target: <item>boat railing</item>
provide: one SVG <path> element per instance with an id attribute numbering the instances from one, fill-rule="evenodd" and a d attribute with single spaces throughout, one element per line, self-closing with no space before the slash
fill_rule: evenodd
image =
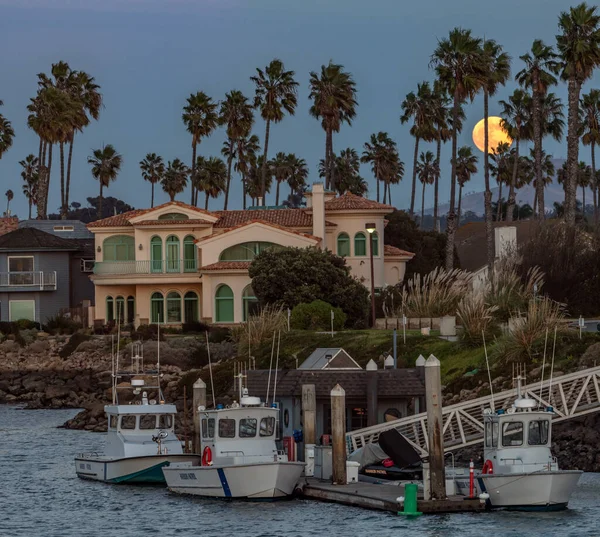
<path id="1" fill-rule="evenodd" d="M 78 458 L 97 457 L 101 456 L 100 455 L 98 452 L 94 451 L 92 452 L 83 452 L 78 454 Z"/>

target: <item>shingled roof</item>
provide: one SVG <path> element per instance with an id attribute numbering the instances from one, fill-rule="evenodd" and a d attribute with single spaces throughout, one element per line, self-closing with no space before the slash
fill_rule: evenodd
<path id="1" fill-rule="evenodd" d="M 391 212 L 395 209 L 392 206 L 374 201 L 348 192 L 347 193 L 329 200 L 325 202 L 325 210 L 328 211 L 355 210 L 385 210 Z"/>
<path id="2" fill-rule="evenodd" d="M 0 236 L 0 250 L 7 251 L 51 250 L 74 251 L 79 250 L 80 246 L 76 243 L 70 240 L 61 238 L 34 228 L 29 228 L 25 227 L 13 231 Z"/>
<path id="3" fill-rule="evenodd" d="M 367 385 L 369 372 L 364 370 L 307 370 L 295 369 L 278 371 L 277 384 L 277 394 L 284 397 L 289 396 L 301 397 L 303 384 L 315 384 L 316 398 L 329 398 L 331 390 L 338 383 L 344 388 L 347 399 L 356 398 L 364 398 L 367 393 Z M 425 394 L 424 386 L 415 369 L 383 369 L 377 371 L 378 379 L 378 387 L 377 392 L 379 398 L 417 397 Z M 264 394 L 267 390 L 269 370 L 248 370 L 247 375 L 249 394 Z"/>
<path id="4" fill-rule="evenodd" d="M 200 268 L 200 271 L 208 271 L 231 270 L 248 270 L 250 266 L 251 262 L 249 261 L 220 261 L 215 263 L 204 266 Z"/>
<path id="5" fill-rule="evenodd" d="M 212 213 L 220 218 L 214 225 L 215 228 L 230 228 L 247 223 L 251 221 L 258 220 L 285 227 L 300 228 L 312 228 L 313 221 L 312 214 L 303 209 L 260 209 L 258 210 L 240 210 L 218 211 Z M 332 227 L 337 225 L 326 221 L 326 225 Z"/>

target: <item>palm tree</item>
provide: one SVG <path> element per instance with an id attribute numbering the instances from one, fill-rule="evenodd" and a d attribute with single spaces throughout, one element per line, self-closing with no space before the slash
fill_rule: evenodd
<path id="1" fill-rule="evenodd" d="M 542 181 L 541 190 L 543 191 L 548 184 L 551 184 L 556 173 L 554 164 L 551 155 L 546 154 L 543 150 L 542 155 Z M 535 190 L 533 208 L 535 214 L 537 203 L 538 190 L 537 185 L 537 179 L 535 176 L 535 164 L 533 165 L 534 171 L 533 176 L 534 174 L 533 185 Z M 535 160 L 535 153 L 533 149 L 530 152 L 530 160 Z"/>
<path id="2" fill-rule="evenodd" d="M 335 191 L 341 195 L 347 192 L 364 197 L 368 190 L 368 185 L 364 179 L 360 176 L 360 165 L 361 159 L 353 148 L 346 148 L 340 152 L 340 156 L 333 155 L 334 171 L 336 178 Z M 321 159 L 319 166 L 319 177 L 326 177 L 327 169 L 324 159 Z"/>
<path id="3" fill-rule="evenodd" d="M 457 226 L 459 226 L 461 214 L 462 192 L 464 186 L 478 170 L 477 166 L 478 160 L 478 156 L 473 155 L 471 147 L 464 146 L 458 149 L 456 167 L 457 179 L 459 186 L 458 208 L 457 215 Z"/>
<path id="4" fill-rule="evenodd" d="M 417 93 L 410 92 L 402 103 L 401 106 L 403 112 L 400 118 L 402 125 L 412 119 L 413 123 L 409 133 L 415 138 L 412 181 L 411 199 L 409 213 L 413 216 L 416 193 L 417 163 L 418 158 L 419 142 L 422 139 L 429 141 L 434 137 L 433 95 L 428 81 L 417 85 Z"/>
<path id="5" fill-rule="evenodd" d="M 246 187 L 248 195 L 252 201 L 252 205 L 256 206 L 260 198 L 262 198 L 262 189 L 263 155 L 259 155 L 250 165 L 246 179 Z M 265 183 L 266 193 L 269 193 L 271 189 L 273 177 L 272 160 L 266 163 L 266 185 Z"/>
<path id="6" fill-rule="evenodd" d="M 422 185 L 422 201 L 420 225 L 421 229 L 423 229 L 424 221 L 425 192 L 427 184 L 433 184 L 437 175 L 437 163 L 434 157 L 434 155 L 431 151 L 421 152 L 419 160 L 416 164 L 417 173 Z"/>
<path id="7" fill-rule="evenodd" d="M 578 173 L 579 129 L 579 104 L 581 87 L 583 83 L 591 77 L 594 70 L 600 63 L 600 17 L 597 13 L 597 7 L 582 3 L 566 12 L 562 12 L 559 17 L 559 28 L 562 33 L 556 36 L 557 42 L 557 47 L 562 59 L 562 79 L 568 82 L 568 113 L 567 158 L 568 177 L 565 187 L 565 220 L 568 225 L 575 225 L 577 177 Z"/>
<path id="8" fill-rule="evenodd" d="M 340 131 L 341 125 L 345 122 L 350 125 L 356 114 L 356 108 L 358 104 L 356 98 L 356 84 L 351 74 L 345 71 L 342 65 L 331 62 L 327 65 L 322 65 L 320 75 L 314 71 L 310 73 L 310 92 L 309 97 L 313 102 L 310 110 L 310 114 L 321 121 L 322 126 L 326 134 L 325 148 L 326 188 L 335 190 L 334 156 L 333 145 L 333 133 Z"/>
<path id="9" fill-rule="evenodd" d="M 28 201 L 28 219 L 31 219 L 32 215 L 32 206 L 37 203 L 37 191 L 39 174 L 38 173 L 39 160 L 32 153 L 18 163 L 22 166 L 21 176 L 24 182 L 22 189 L 24 195 Z"/>
<path id="10" fill-rule="evenodd" d="M 9 206 L 10 208 L 10 203 L 14 197 L 14 195 L 13 191 L 9 189 L 9 190 L 6 191 L 5 195 L 7 199 L 7 203 L 6 216 L 10 216 L 10 211 Z"/>
<path id="11" fill-rule="evenodd" d="M 247 193 L 248 178 L 251 168 L 256 165 L 257 155 L 260 149 L 259 137 L 255 135 L 241 137 L 238 141 L 236 151 L 236 156 L 237 160 L 235 165 L 235 169 L 241 176 L 243 188 L 243 209 L 245 210 L 247 205 L 246 201 Z"/>
<path id="12" fill-rule="evenodd" d="M 0 113 L 0 160 L 3 155 L 12 145 L 15 134 L 10 121 L 9 121 Z M 0 107 L 3 103 L 0 99 Z"/>
<path id="13" fill-rule="evenodd" d="M 227 159 L 227 177 L 225 189 L 224 206 L 224 210 L 227 210 L 230 190 L 232 164 L 237 155 L 236 147 L 240 139 L 249 135 L 254 119 L 252 107 L 241 91 L 234 90 L 226 94 L 225 99 L 221 104 L 220 113 L 220 120 L 221 124 L 226 126 L 227 139 L 224 143 L 224 147 L 222 153 Z"/>
<path id="14" fill-rule="evenodd" d="M 275 206 L 279 205 L 279 198 L 280 186 L 281 182 L 287 182 L 289 178 L 290 173 L 288 155 L 282 152 L 278 152 L 275 157 L 271 162 L 271 166 L 273 171 L 273 175 L 276 182 L 276 195 Z"/>
<path id="15" fill-rule="evenodd" d="M 286 71 L 283 62 L 274 58 L 264 70 L 257 68 L 257 75 L 250 78 L 255 85 L 255 94 L 254 107 L 260 110 L 261 116 L 266 122 L 265 136 L 261 175 L 261 189 L 260 194 L 264 200 L 267 190 L 266 185 L 267 179 L 268 148 L 271 123 L 278 123 L 282 121 L 286 112 L 293 116 L 297 103 L 297 89 L 298 83 L 294 79 L 294 71 Z"/>
<path id="16" fill-rule="evenodd" d="M 502 218 L 502 214 L 501 210 L 502 206 L 502 188 L 503 184 L 509 184 L 511 177 L 511 167 L 512 159 L 510 153 L 510 144 L 502 141 L 493 151 L 492 158 L 493 164 L 490 165 L 490 170 L 495 177 L 499 188 L 498 197 L 496 221 L 500 221 Z"/>
<path id="17" fill-rule="evenodd" d="M 154 208 L 154 196 L 155 184 L 161 181 L 165 172 L 165 166 L 162 157 L 154 153 L 148 153 L 144 159 L 139 164 L 143 179 L 147 181 L 151 184 L 151 208 Z"/>
<path id="18" fill-rule="evenodd" d="M 100 149 L 96 149 L 93 153 L 87 160 L 92 167 L 92 176 L 100 182 L 100 189 L 98 209 L 98 218 L 101 219 L 104 217 L 102 208 L 103 202 L 103 189 L 108 187 L 111 181 L 116 180 L 122 164 L 123 160 L 122 156 L 118 153 L 113 146 L 109 144 Z"/>
<path id="19" fill-rule="evenodd" d="M 209 198 L 216 198 L 225 190 L 227 175 L 227 167 L 223 160 L 217 157 L 211 157 L 203 160 L 201 167 L 197 171 L 198 176 L 196 189 L 205 193 L 205 210 L 208 210 Z"/>
<path id="20" fill-rule="evenodd" d="M 290 188 L 290 196 L 298 195 L 302 196 L 306 188 L 306 181 L 308 177 L 309 170 L 305 160 L 301 158 L 296 157 L 296 155 L 292 153 L 287 155 L 289 173 L 287 181 Z"/>
<path id="21" fill-rule="evenodd" d="M 577 185 L 582 188 L 582 209 L 583 217 L 585 220 L 586 208 L 586 189 L 592 185 L 592 179 L 594 176 L 592 173 L 591 167 L 583 162 L 579 162 L 578 166 Z"/>
<path id="22" fill-rule="evenodd" d="M 207 95 L 203 92 L 198 92 L 189 96 L 183 109 L 182 119 L 188 131 L 192 136 L 192 157 L 191 176 L 193 177 L 195 173 L 197 146 L 203 138 L 209 137 L 219 124 L 219 116 L 217 112 L 218 104 L 213 102 L 212 98 Z M 197 196 L 194 183 L 192 180 L 191 195 L 191 204 L 197 206 Z"/>
<path id="23" fill-rule="evenodd" d="M 515 142 L 515 157 L 513 160 L 513 165 L 512 176 L 509 185 L 509 192 L 506 221 L 511 223 L 513 215 L 516 195 L 515 190 L 519 169 L 520 157 L 519 153 L 521 140 L 526 140 L 530 138 L 529 134 L 526 129 L 530 123 L 531 103 L 531 96 L 525 91 L 521 89 L 516 89 L 507 101 L 501 100 L 498 102 L 503 108 L 501 126 Z"/>
<path id="24" fill-rule="evenodd" d="M 172 161 L 168 161 L 168 163 L 161 180 L 161 185 L 164 192 L 168 194 L 171 202 L 175 201 L 176 195 L 184 191 L 187 185 L 190 170 L 180 159 L 176 158 Z M 197 158 L 201 161 L 202 157 Z M 194 169 L 197 169 L 197 163 Z"/>
<path id="25" fill-rule="evenodd" d="M 538 218 L 543 219 L 545 214 L 544 187 L 542 177 L 542 149 L 543 131 L 542 100 L 546 95 L 549 87 L 557 83 L 556 75 L 560 69 L 560 65 L 557 60 L 558 56 L 554 52 L 552 47 L 544 44 L 542 40 L 535 39 L 530 52 L 520 57 L 526 66 L 514 77 L 523 87 L 532 89 L 532 102 L 533 106 L 532 117 L 532 133 L 534 145 L 534 154 L 536 194 L 538 206 L 537 210 Z"/>
<path id="26" fill-rule="evenodd" d="M 457 223 L 455 210 L 456 190 L 457 133 L 460 120 L 460 105 L 468 99 L 473 100 L 480 87 L 484 68 L 481 51 L 481 40 L 472 36 L 470 30 L 455 28 L 450 33 L 447 39 L 440 40 L 431 58 L 431 64 L 435 69 L 441 84 L 453 98 L 452 121 L 452 144 L 450 205 L 447 223 L 447 233 L 445 265 L 447 269 L 452 269 L 454 261 L 454 247 L 456 227 Z"/>
<path id="27" fill-rule="evenodd" d="M 591 163 L 592 177 L 596 178 L 595 151 L 596 146 L 600 144 L 600 90 L 596 89 L 591 89 L 589 93 L 583 95 L 580 104 L 582 112 L 583 126 L 582 142 L 585 146 L 589 145 L 591 149 Z M 595 181 L 592 181 L 592 187 L 594 211 L 594 221 L 598 223 L 598 190 Z"/>
<path id="28" fill-rule="evenodd" d="M 377 191 L 377 201 L 379 201 L 380 195 L 380 190 L 379 185 L 380 181 L 384 183 L 384 190 L 383 203 L 386 203 L 389 190 L 390 183 L 396 184 L 402 177 L 404 173 L 404 164 L 400 161 L 395 143 L 386 132 L 379 132 L 371 135 L 370 140 L 364 144 L 364 149 L 361 161 L 365 163 L 371 163 L 371 167 L 376 180 Z M 399 174 L 399 180 L 395 180 Z"/>

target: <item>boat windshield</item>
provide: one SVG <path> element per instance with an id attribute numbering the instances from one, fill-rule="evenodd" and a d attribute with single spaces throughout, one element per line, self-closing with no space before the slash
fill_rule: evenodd
<path id="1" fill-rule="evenodd" d="M 219 419 L 219 438 L 235 438 L 235 419 Z"/>
<path id="2" fill-rule="evenodd" d="M 173 417 L 172 415 L 162 414 L 163 415 L 159 415 L 158 428 L 161 429 L 168 429 L 172 428 L 173 424 Z"/>
<path id="3" fill-rule="evenodd" d="M 136 416 L 134 415 L 125 415 L 121 417 L 121 429 L 130 430 L 131 430 L 135 429 L 136 425 Z"/>
<path id="4" fill-rule="evenodd" d="M 240 419 L 239 424 L 239 434 L 240 438 L 250 438 L 256 436 L 257 424 L 257 419 L 245 418 L 247 419 Z"/>
<path id="5" fill-rule="evenodd" d="M 148 414 L 146 415 L 140 415 L 139 428 L 145 430 L 151 430 L 156 428 L 156 414 Z"/>
<path id="6" fill-rule="evenodd" d="M 504 447 L 519 446 L 523 444 L 523 422 L 508 422 L 503 424 L 502 431 L 502 444 Z"/>
<path id="7" fill-rule="evenodd" d="M 215 424 L 215 418 L 208 418 L 210 419 L 202 418 L 202 437 L 208 439 L 214 438 Z"/>
<path id="8" fill-rule="evenodd" d="M 545 445 L 548 443 L 549 431 L 549 420 L 540 420 L 538 421 L 532 421 L 529 423 L 528 438 L 528 445 Z"/>
<path id="9" fill-rule="evenodd" d="M 492 447 L 497 447 L 498 443 L 498 422 L 487 422 L 485 426 L 485 447 L 491 448 Z"/>
<path id="10" fill-rule="evenodd" d="M 109 429 L 113 430 L 117 428 L 118 421 L 118 417 L 114 415 L 110 415 L 109 424 Z"/>
<path id="11" fill-rule="evenodd" d="M 266 417 L 261 419 L 260 426 L 260 437 L 272 436 L 274 432 L 275 428 L 275 417 Z"/>

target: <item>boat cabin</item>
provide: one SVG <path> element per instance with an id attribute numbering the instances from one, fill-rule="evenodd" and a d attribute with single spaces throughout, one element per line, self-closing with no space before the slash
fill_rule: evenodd
<path id="1" fill-rule="evenodd" d="M 538 402 L 528 398 L 517 398 L 513 406 L 507 410 L 500 410 L 493 412 L 488 409 L 484 416 L 484 473 L 515 473 L 558 470 L 557 462 L 553 457 L 550 450 L 551 438 L 551 422 L 553 414 L 552 408 L 538 409 Z"/>

